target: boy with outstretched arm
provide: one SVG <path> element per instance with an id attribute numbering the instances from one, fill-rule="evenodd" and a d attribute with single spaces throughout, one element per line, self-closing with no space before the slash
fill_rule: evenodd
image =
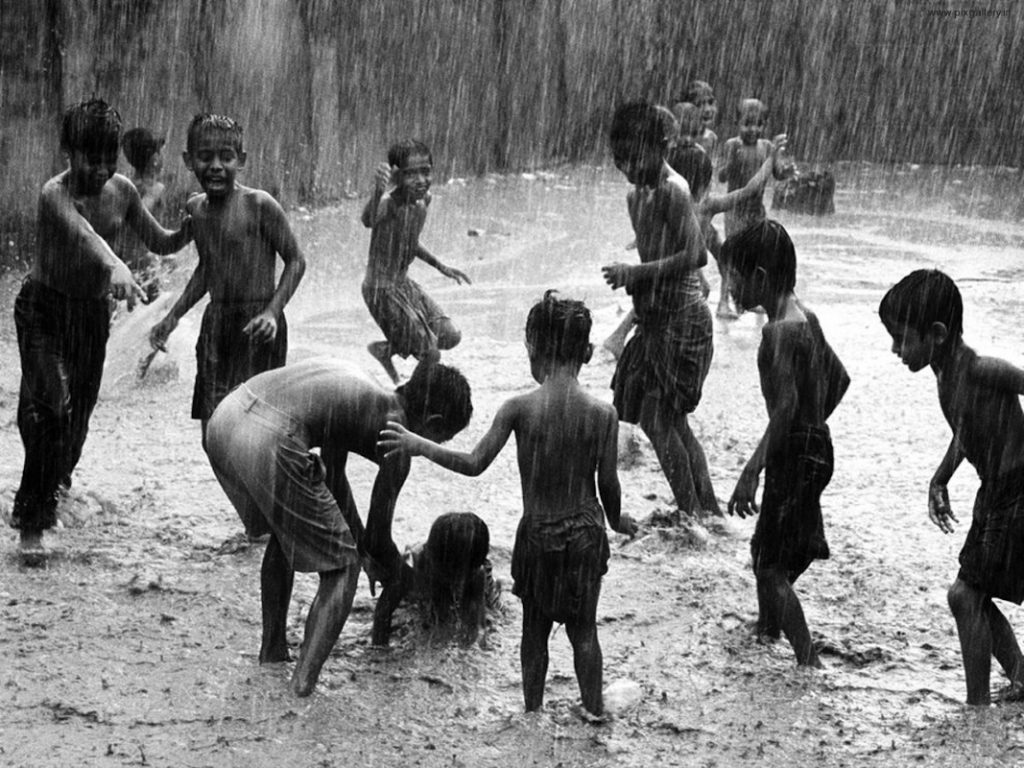
<path id="1" fill-rule="evenodd" d="M 391 613 L 413 581 L 390 535 L 396 500 L 411 467 L 407 454 L 383 456 L 376 444 L 378 432 L 388 423 L 401 423 L 414 432 L 444 442 L 467 425 L 471 412 L 469 385 L 457 370 L 439 364 L 418 366 L 408 382 L 394 391 L 384 390 L 360 368 L 322 357 L 261 373 L 239 386 L 219 404 L 207 426 L 207 453 L 214 472 L 250 534 L 270 534 L 261 569 L 262 636 L 260 663 L 287 661 L 286 622 L 295 571 L 320 573 L 320 586 L 309 610 L 300 657 L 292 678 L 293 691 L 302 697 L 310 694 L 348 616 L 356 586 L 361 556 L 365 553 L 369 575 L 384 582 L 374 621 L 375 644 L 380 626 L 390 626 Z M 360 521 L 345 471 L 350 453 L 378 464 L 365 530 Z"/>
<path id="2" fill-rule="evenodd" d="M 616 469 L 618 419 L 613 407 L 587 394 L 578 383 L 579 369 L 592 355 L 590 313 L 582 302 L 560 299 L 551 291 L 528 313 L 526 341 L 532 375 L 541 387 L 503 403 L 487 433 L 470 453 L 443 448 L 395 423 L 389 423 L 379 442 L 386 455 L 423 455 L 443 467 L 467 475 L 479 475 L 491 464 L 511 435 L 515 433 L 524 507 L 512 557 L 513 592 L 523 600 L 521 660 L 526 711 L 534 711 L 542 705 L 548 661 L 547 641 L 554 622 L 563 622 L 574 651 L 574 663 L 584 708 L 594 715 L 602 715 L 602 655 L 597 635 L 596 616 L 601 577 L 606 572 L 609 555 L 604 516 L 614 530 L 631 535 L 637 530 L 633 520 L 620 512 L 620 489 Z"/>
<path id="3" fill-rule="evenodd" d="M 187 284 L 168 314 L 149 332 L 152 347 L 165 351 L 167 338 L 184 315 L 208 292 L 210 301 L 202 320 L 197 347 L 197 370 L 191 417 L 201 420 L 204 444 L 207 423 L 217 405 L 234 387 L 258 373 L 285 365 L 287 350 L 287 325 L 283 311 L 305 272 L 305 262 L 281 205 L 263 190 L 248 188 L 236 182 L 236 175 L 245 165 L 242 128 L 234 119 L 218 115 L 197 114 L 189 125 L 184 161 L 204 190 L 186 203 L 192 221 L 199 262 Z M 285 264 L 275 290 L 274 282 L 277 255 Z"/>
<path id="4" fill-rule="evenodd" d="M 906 276 L 884 295 L 878 313 L 893 341 L 892 350 L 913 373 L 929 366 L 937 377 L 940 406 L 953 432 L 951 443 L 929 484 L 929 519 L 944 533 L 950 533 L 957 519 L 950 507 L 946 485 L 965 457 L 975 468 L 982 482 L 974 504 L 971 526 L 959 556 L 960 570 L 948 593 L 948 602 L 955 619 L 963 657 L 968 705 L 988 705 L 992 698 L 990 691 L 991 658 L 996 657 L 1010 682 L 996 697 L 1003 701 L 1024 701 L 1024 659 L 1010 623 L 992 600 L 997 598 L 1020 604 L 1024 598 L 1024 418 L 1019 399 L 1024 392 L 1024 370 L 1002 360 L 979 355 L 962 340 L 963 303 L 958 288 L 948 276 L 937 270 L 918 270 Z"/>
<path id="5" fill-rule="evenodd" d="M 843 365 L 826 340 L 816 315 L 803 305 L 794 292 L 796 273 L 795 250 L 786 230 L 777 222 L 764 220 L 725 242 L 722 248 L 732 272 L 734 297 L 741 310 L 762 306 L 767 314 L 757 358 L 761 386 L 770 420 L 758 446 L 744 467 L 728 506 L 728 512 L 743 517 L 760 512 L 751 545 L 759 611 L 757 630 L 759 637 L 776 638 L 784 632 L 800 665 L 821 667 L 793 584 L 814 560 L 830 557 L 819 499 L 833 472 L 833 449 L 827 421 L 850 383 Z M 754 500 L 761 470 L 766 474 L 760 510 Z"/>
<path id="6" fill-rule="evenodd" d="M 121 144 L 124 155 L 132 167 L 131 179 L 139 193 L 143 204 L 154 217 L 159 217 L 164 204 L 163 199 L 165 185 L 157 178 L 163 166 L 161 151 L 165 140 L 158 139 L 147 129 L 139 127 L 125 132 Z M 160 295 L 160 281 L 157 271 L 159 260 L 151 253 L 134 233 L 129 230 L 124 232 L 123 259 L 146 294 L 148 304 L 152 302 Z"/>
<path id="7" fill-rule="evenodd" d="M 435 361 L 439 359 L 440 351 L 454 348 L 461 341 L 461 334 L 441 307 L 408 276 L 408 269 L 417 257 L 459 284 L 472 282 L 465 273 L 442 263 L 420 244 L 419 238 L 426 220 L 432 172 L 432 157 L 428 147 L 417 140 L 406 140 L 393 145 L 388 151 L 388 168 L 378 167 L 375 176 L 375 192 L 361 214 L 364 225 L 372 228 L 369 254 L 362 292 L 367 307 L 386 339 L 371 343 L 367 349 L 397 385 L 399 377 L 392 360 L 393 355 Z M 389 192 L 385 190 L 389 180 L 395 184 Z"/>
<path id="8" fill-rule="evenodd" d="M 620 105 L 613 118 L 610 141 L 615 164 L 633 185 L 626 198 L 641 264 L 616 263 L 603 267 L 604 279 L 613 289 L 621 287 L 632 297 L 636 318 L 636 330 L 620 356 L 612 383 L 614 403 L 621 421 L 638 424 L 651 442 L 681 512 L 689 514 L 720 513 L 704 452 L 688 424 L 688 415 L 698 406 L 713 354 L 712 319 L 705 298 L 699 270 L 708 260 L 687 183 L 666 163 L 667 149 L 676 129 L 671 111 L 642 102 Z"/>
<path id="9" fill-rule="evenodd" d="M 121 126 L 120 115 L 100 99 L 93 99 L 71 107 L 63 115 L 60 144 L 68 159 L 68 168 L 44 184 L 38 200 L 38 254 L 14 304 L 22 374 L 17 420 L 25 451 L 23 474 L 13 507 L 11 525 L 20 530 L 21 554 L 26 563 L 39 564 L 47 556 L 42 546 L 42 532 L 56 524 L 57 489 L 69 487 L 87 435 L 89 420 L 99 393 L 110 323 L 110 298 L 127 301 L 130 310 L 145 295 L 115 251 L 123 230 L 131 229 L 151 251 L 163 254 L 179 250 L 191 237 L 187 220 L 177 233 L 163 229 L 147 211 L 132 181 L 116 172 Z"/>

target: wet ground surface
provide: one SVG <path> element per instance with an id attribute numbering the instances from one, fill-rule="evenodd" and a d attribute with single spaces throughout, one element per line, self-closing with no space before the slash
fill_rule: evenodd
<path id="1" fill-rule="evenodd" d="M 1017 765 L 1024 761 L 1024 712 L 1018 707 L 966 709 L 957 637 L 944 601 L 966 525 L 946 537 L 927 521 L 925 487 L 949 440 L 930 372 L 912 375 L 900 364 L 876 315 L 885 288 L 916 267 L 939 266 L 959 280 L 965 301 L 965 337 L 978 349 L 1024 365 L 1018 327 L 1024 305 L 1024 225 L 1019 224 L 1020 177 L 1012 172 L 902 168 L 897 175 L 858 165 L 839 169 L 835 216 L 820 219 L 774 213 L 793 234 L 799 261 L 798 292 L 817 314 L 854 382 L 832 420 L 837 472 L 822 501 L 833 558 L 814 564 L 797 585 L 811 627 L 825 645 L 823 672 L 797 670 L 787 644 L 759 645 L 748 632 L 756 606 L 748 549 L 753 520 L 729 520 L 712 530 L 648 530 L 631 542 L 615 534 L 599 612 L 606 682 L 633 681 L 643 696 L 602 726 L 580 720 L 569 645 L 562 628 L 554 631 L 545 711 L 523 715 L 518 664 L 519 603 L 507 594 L 484 647 L 463 648 L 423 629 L 412 612 L 404 612 L 390 650 L 372 649 L 368 642 L 373 600 L 362 576 L 355 608 L 312 698 L 297 700 L 286 690 L 291 664 L 258 666 L 260 548 L 238 543 L 240 525 L 201 454 L 198 425 L 188 418 L 199 311 L 187 316 L 142 383 L 132 371 L 158 307 L 119 318 L 110 342 L 104 390 L 60 529 L 47 537 L 56 553 L 46 569 L 24 569 L 15 558 L 13 531 L 0 542 L 0 765 L 306 766 Z M 486 429 L 502 400 L 532 386 L 521 338 L 527 308 L 550 286 L 586 300 L 595 314 L 595 343 L 614 327 L 629 303 L 601 281 L 600 265 L 634 258 L 621 179 L 607 171 L 577 171 L 458 182 L 437 187 L 423 241 L 436 255 L 471 274 L 475 284 L 462 288 L 417 265 L 414 275 L 464 329 L 464 343 L 447 356 L 473 384 L 475 416 L 455 445 L 470 446 Z M 375 370 L 363 347 L 378 336 L 358 293 L 368 240 L 354 201 L 337 208 L 292 213 L 296 231 L 311 267 L 289 311 L 292 360 L 325 353 L 354 359 Z M 708 455 L 718 496 L 726 500 L 766 421 L 754 363 L 761 319 L 751 315 L 716 323 L 716 356 L 693 425 Z M 513 451 L 508 449 L 480 479 L 462 478 L 418 460 L 398 505 L 394 534 L 400 547 L 423 541 L 436 514 L 473 510 L 490 524 L 495 573 L 508 585 L 509 553 L 521 506 Z M 15 423 L 18 363 L 10 312 L 17 283 L 10 275 L 4 282 L 0 342 L 0 504 L 6 514 L 20 473 L 21 451 Z M 624 428 L 620 461 L 624 508 L 639 520 L 670 508 L 668 487 L 643 436 Z M 955 511 L 966 521 L 978 480 L 965 464 L 949 487 Z M 316 577 L 298 577 L 291 613 L 291 640 L 297 645 Z M 608 398 L 613 359 L 599 352 L 580 377 L 595 393 Z M 356 499 L 364 516 L 374 468 L 351 461 Z M 187 253 L 169 283 L 181 286 L 192 258 Z M 1018 632 L 1024 628 L 1019 607 L 1003 605 Z M 711 266 L 712 300 L 719 284 Z"/>

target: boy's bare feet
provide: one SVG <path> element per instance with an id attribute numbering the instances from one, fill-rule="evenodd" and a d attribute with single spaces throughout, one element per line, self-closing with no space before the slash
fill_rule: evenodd
<path id="1" fill-rule="evenodd" d="M 992 702 L 998 704 L 1024 702 L 1024 681 L 1014 681 L 995 692 L 992 696 Z"/>
<path id="2" fill-rule="evenodd" d="M 400 377 L 392 361 L 390 346 L 386 341 L 379 341 L 368 344 L 367 349 L 371 356 L 379 362 L 396 385 L 400 383 Z"/>
<path id="3" fill-rule="evenodd" d="M 47 552 L 42 543 L 42 532 L 38 531 L 20 531 L 19 554 L 23 565 L 30 567 L 42 567 L 46 565 L 47 559 Z"/>

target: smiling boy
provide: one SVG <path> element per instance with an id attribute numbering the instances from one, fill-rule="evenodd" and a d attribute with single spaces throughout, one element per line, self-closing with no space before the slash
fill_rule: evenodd
<path id="1" fill-rule="evenodd" d="M 199 113 L 189 125 L 184 161 L 204 190 L 189 200 L 186 207 L 192 217 L 199 262 L 184 290 L 167 315 L 149 333 L 152 346 L 165 351 L 167 338 L 182 317 L 208 292 L 211 300 L 204 314 L 197 344 L 197 370 L 191 417 L 201 420 L 204 445 L 207 422 L 218 404 L 235 387 L 255 374 L 285 365 L 287 349 L 287 326 L 283 310 L 295 291 L 305 271 L 305 262 L 281 205 L 266 192 L 236 183 L 236 175 L 245 165 L 241 126 L 230 117 Z M 277 255 L 285 263 L 275 290 L 274 281 Z"/>

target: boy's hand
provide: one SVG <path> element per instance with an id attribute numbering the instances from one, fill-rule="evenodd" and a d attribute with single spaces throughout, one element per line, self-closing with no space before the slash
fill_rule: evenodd
<path id="1" fill-rule="evenodd" d="M 954 530 L 952 522 L 959 522 L 950 507 L 947 486 L 938 484 L 931 484 L 929 488 L 929 518 L 943 533 L 950 533 Z"/>
<path id="2" fill-rule="evenodd" d="M 620 513 L 619 522 L 615 530 L 619 533 L 626 535 L 632 538 L 637 534 L 639 527 L 635 520 L 629 515 L 625 513 Z"/>
<path id="3" fill-rule="evenodd" d="M 394 169 L 386 162 L 382 162 L 376 167 L 374 175 L 374 186 L 376 192 L 381 193 L 392 183 Z"/>
<path id="4" fill-rule="evenodd" d="M 269 343 L 275 339 L 277 331 L 277 322 L 272 312 L 265 310 L 251 320 L 246 325 L 243 329 L 243 333 L 250 336 L 252 340 L 258 343 Z"/>
<path id="5" fill-rule="evenodd" d="M 150 343 L 153 348 L 167 353 L 166 343 L 169 336 L 177 324 L 177 319 L 172 315 L 168 315 L 151 329 L 149 336 Z"/>
<path id="6" fill-rule="evenodd" d="M 735 514 L 742 518 L 753 515 L 760 511 L 755 499 L 760 474 L 744 469 L 727 506 L 727 512 L 731 515 Z"/>
<path id="7" fill-rule="evenodd" d="M 411 456 L 419 455 L 418 446 L 419 437 L 398 422 L 388 421 L 386 428 L 380 431 L 377 446 L 378 450 L 383 452 L 383 458 L 388 458 L 395 454 L 404 452 Z"/>
<path id="8" fill-rule="evenodd" d="M 117 301 L 126 300 L 129 311 L 133 309 L 137 301 L 143 301 L 146 296 L 145 291 L 138 285 L 127 266 L 119 262 L 111 268 L 109 283 L 109 290 L 112 297 Z"/>
<path id="9" fill-rule="evenodd" d="M 602 267 L 602 271 L 605 281 L 614 289 L 625 287 L 628 293 L 631 287 L 631 282 L 632 265 L 621 263 L 616 263 Z"/>
<path id="10" fill-rule="evenodd" d="M 470 278 L 463 272 L 455 268 L 442 265 L 439 270 L 444 276 L 454 280 L 459 284 L 471 284 Z"/>

